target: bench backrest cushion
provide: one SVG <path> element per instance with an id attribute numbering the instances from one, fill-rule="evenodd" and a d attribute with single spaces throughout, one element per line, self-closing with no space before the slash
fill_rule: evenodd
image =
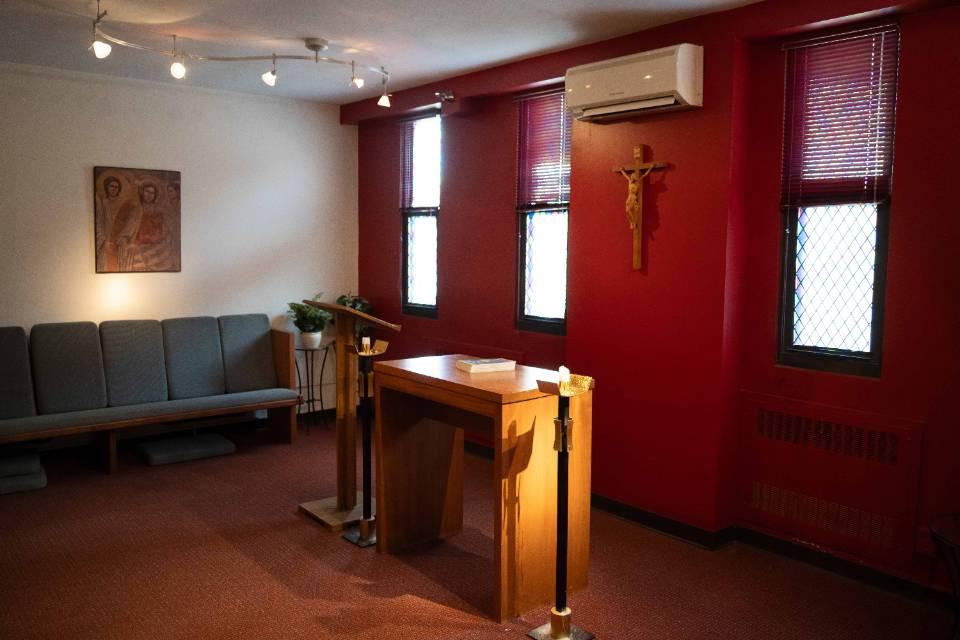
<path id="1" fill-rule="evenodd" d="M 31 364 L 38 413 L 45 414 L 103 408 L 107 403 L 107 396 L 99 333 L 94 322 L 45 323 L 32 326 L 30 337 Z"/>
<path id="2" fill-rule="evenodd" d="M 105 321 L 100 324 L 100 333 L 107 389 L 108 405 L 114 407 L 168 400 L 168 396 L 161 326 L 158 320 L 125 320 L 120 321 Z"/>
<path id="3" fill-rule="evenodd" d="M 22 327 L 0 327 L 0 419 L 27 417 L 36 415 L 30 367 L 27 335 Z"/>
<path id="4" fill-rule="evenodd" d="M 217 319 L 213 317 L 191 317 L 162 320 L 163 339 L 169 396 L 171 400 L 183 399 L 223 394 L 225 390 L 224 368 L 221 346 L 219 326 Z"/>
<path id="5" fill-rule="evenodd" d="M 226 315 L 218 318 L 220 330 L 227 393 L 241 392 L 277 387 L 277 380 L 273 357 L 269 320 L 265 314 Z"/>

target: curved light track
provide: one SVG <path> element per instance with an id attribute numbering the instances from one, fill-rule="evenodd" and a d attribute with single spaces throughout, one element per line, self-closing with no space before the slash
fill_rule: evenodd
<path id="1" fill-rule="evenodd" d="M 355 65 L 354 61 L 344 60 L 328 56 L 321 56 L 318 49 L 313 55 L 301 55 L 279 54 L 243 56 L 209 56 L 192 53 L 183 50 L 161 49 L 124 40 L 106 33 L 98 20 L 95 24 L 97 34 L 104 40 L 117 45 L 137 50 L 149 52 L 176 58 L 199 61 L 226 62 L 289 60 L 311 61 L 317 63 L 322 62 L 359 68 L 376 73 L 386 79 L 389 78 L 389 74 L 384 68 L 370 65 Z"/>

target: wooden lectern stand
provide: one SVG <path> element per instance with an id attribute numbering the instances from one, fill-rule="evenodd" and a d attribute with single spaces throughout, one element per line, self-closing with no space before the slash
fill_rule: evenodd
<path id="1" fill-rule="evenodd" d="M 299 508 L 333 531 L 338 531 L 361 520 L 362 514 L 360 504 L 363 499 L 356 486 L 357 394 L 358 366 L 355 346 L 355 327 L 358 320 L 379 327 L 400 331 L 401 327 L 343 305 L 307 300 L 303 300 L 307 304 L 334 313 L 336 330 L 336 403 L 337 496 L 299 504 Z"/>

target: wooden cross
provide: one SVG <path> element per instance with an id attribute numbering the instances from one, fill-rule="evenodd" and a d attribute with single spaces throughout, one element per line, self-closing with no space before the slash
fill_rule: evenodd
<path id="1" fill-rule="evenodd" d="M 633 234 L 633 269 L 639 271 L 642 267 L 643 204 L 643 188 L 644 180 L 652 171 L 666 169 L 667 163 L 663 162 L 644 162 L 645 145 L 640 145 L 633 148 L 633 165 L 612 170 L 626 177 L 628 184 L 628 194 L 625 207 L 626 216 Z"/>

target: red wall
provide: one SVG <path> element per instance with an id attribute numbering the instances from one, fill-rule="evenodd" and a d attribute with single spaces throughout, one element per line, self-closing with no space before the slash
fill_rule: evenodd
<path id="1" fill-rule="evenodd" d="M 711 530 L 737 522 L 731 491 L 736 472 L 735 416 L 738 389 L 744 388 L 927 421 L 927 449 L 923 471 L 923 513 L 960 507 L 957 475 L 950 457 L 960 440 L 948 394 L 958 388 L 960 270 L 951 258 L 960 240 L 959 208 L 945 196 L 960 129 L 953 114 L 960 98 L 955 35 L 960 25 L 959 8 L 923 9 L 903 16 L 902 78 L 895 153 L 895 194 L 891 225 L 883 376 L 875 381 L 775 366 L 775 338 L 779 268 L 779 155 L 781 146 L 783 66 L 777 49 L 758 40 L 887 8 L 886 2 L 841 0 L 799 3 L 773 0 L 592 45 L 543 56 L 397 93 L 391 116 L 431 102 L 435 89 L 453 89 L 464 112 L 444 117 L 444 167 L 440 225 L 440 318 L 433 320 L 400 315 L 399 129 L 371 100 L 342 107 L 341 120 L 360 124 L 360 289 L 386 318 L 404 324 L 395 353 L 426 353 L 463 343 L 519 354 L 521 361 L 553 367 L 562 362 L 598 378 L 594 409 L 594 490 L 603 495 Z M 516 220 L 513 210 L 517 121 L 510 93 L 561 76 L 568 66 L 678 43 L 689 42 L 705 46 L 704 108 L 606 125 L 575 123 L 573 130 L 567 338 L 515 331 Z M 624 180 L 611 169 L 630 162 L 632 146 L 643 143 L 671 168 L 648 180 L 643 272 L 630 268 L 631 236 L 624 217 Z"/>
<path id="2" fill-rule="evenodd" d="M 960 508 L 960 474 L 956 458 L 960 447 L 960 429 L 954 396 L 960 389 L 958 370 L 960 315 L 960 266 L 955 262 L 960 234 L 960 207 L 945 188 L 955 180 L 954 154 L 960 139 L 957 106 L 960 102 L 960 51 L 955 40 L 960 26 L 960 6 L 905 15 L 900 21 L 902 31 L 901 72 L 898 98 L 894 158 L 894 189 L 891 203 L 882 373 L 879 378 L 834 375 L 775 365 L 772 357 L 776 344 L 776 317 L 779 280 L 779 139 L 765 132 L 780 130 L 782 100 L 764 105 L 756 95 L 782 95 L 783 61 L 779 46 L 755 44 L 750 60 L 753 71 L 747 162 L 753 179 L 747 197 L 750 232 L 745 247 L 750 296 L 745 301 L 740 386 L 750 390 L 862 410 L 925 423 L 925 457 L 921 468 L 920 525 L 926 522 L 928 514 Z"/>

